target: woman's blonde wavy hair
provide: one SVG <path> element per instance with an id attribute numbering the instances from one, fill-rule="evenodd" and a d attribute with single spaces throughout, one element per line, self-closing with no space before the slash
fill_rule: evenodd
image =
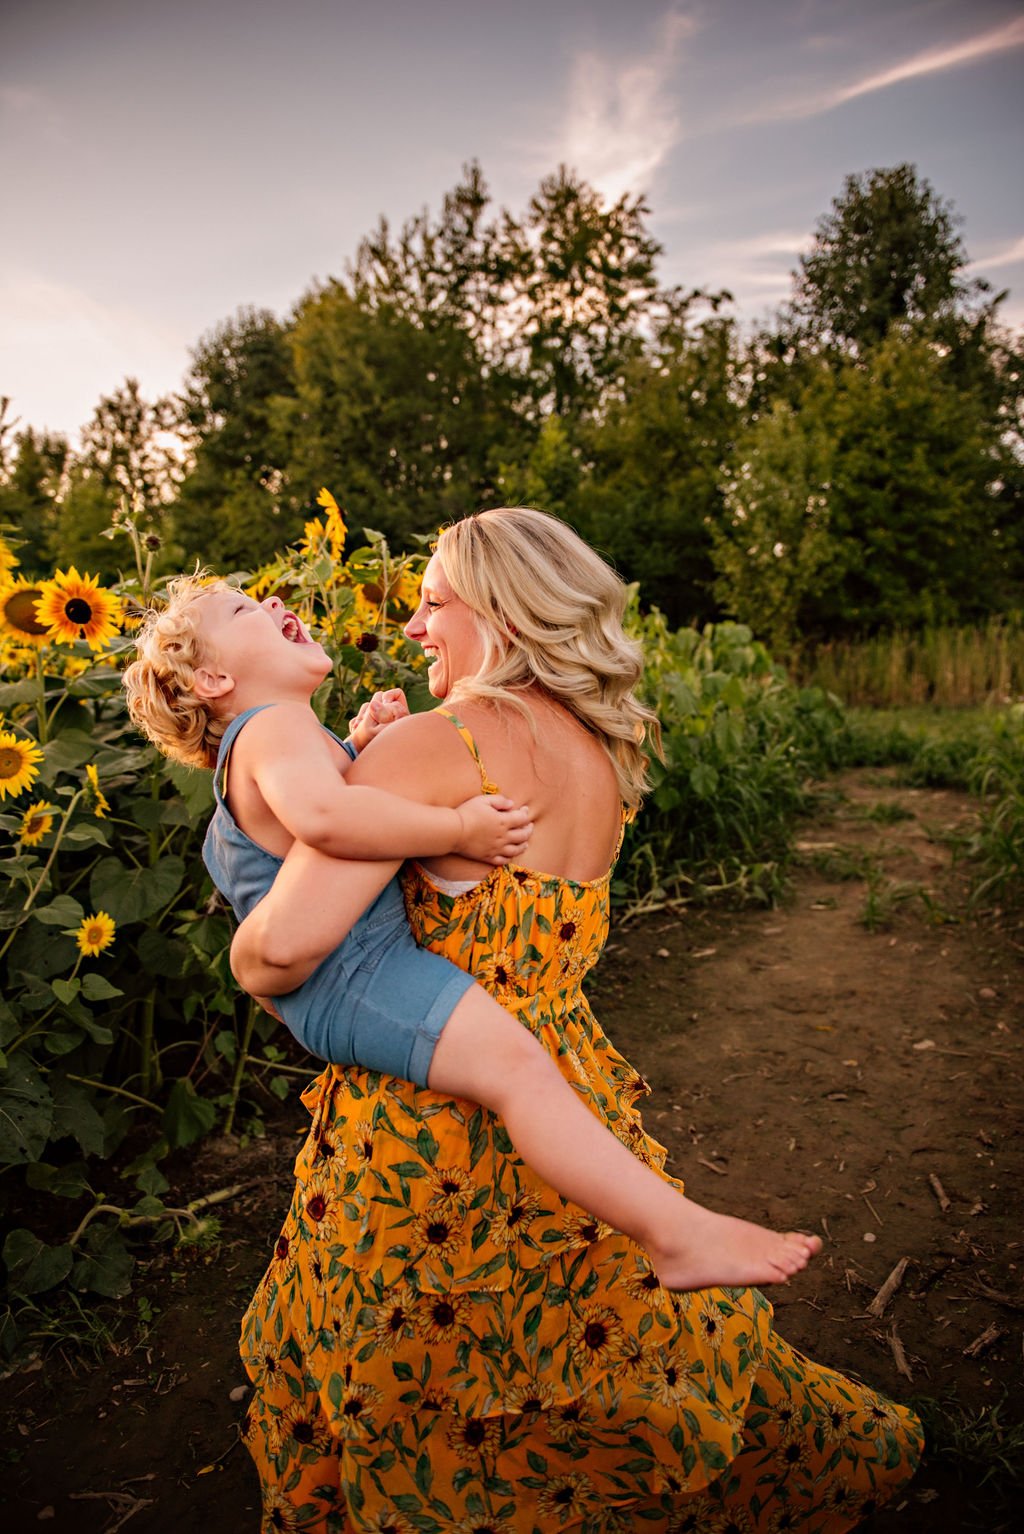
<path id="1" fill-rule="evenodd" d="M 539 685 L 602 742 L 614 767 L 622 800 L 635 809 L 648 786 L 646 744 L 661 756 L 660 728 L 656 714 L 633 694 L 643 669 L 642 646 L 626 637 L 622 624 L 627 597 L 624 582 L 570 527 L 551 515 L 531 508 L 500 508 L 467 517 L 443 530 L 435 549 L 453 591 L 473 611 L 485 649 L 480 671 L 454 685 L 452 697 L 512 702 L 533 718 L 514 694 Z"/>
<path id="2" fill-rule="evenodd" d="M 126 668 L 122 678 L 129 714 L 135 724 L 165 755 L 186 765 L 212 768 L 216 763 L 219 743 L 228 722 L 213 715 L 208 703 L 194 693 L 195 670 L 205 658 L 198 627 L 198 605 L 213 591 L 228 589 L 228 582 L 199 573 L 176 578 L 168 584 L 166 605 L 148 611 L 136 639 L 137 659 Z"/>

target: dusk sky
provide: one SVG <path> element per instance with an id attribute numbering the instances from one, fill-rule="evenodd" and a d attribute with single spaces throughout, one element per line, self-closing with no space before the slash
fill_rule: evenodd
<path id="1" fill-rule="evenodd" d="M 541 177 L 565 161 L 608 195 L 647 193 L 663 281 L 732 289 L 742 320 L 762 318 L 787 296 L 795 261 L 849 173 L 910 161 L 957 210 L 975 273 L 1010 291 L 1002 316 L 1015 326 L 1024 322 L 1024 206 L 1021 199 L 1024 86 L 1024 7 L 1019 0 L 475 0 L 53 0 L 46 5 L 6 0 L 0 70 L 5 230 L 0 256 L 0 387 L 23 424 L 75 434 L 101 397 L 134 374 L 149 398 L 179 386 L 199 336 L 245 304 L 287 313 L 314 280 L 339 275 L 382 213 L 395 223 L 440 200 L 470 158 L 479 160 L 496 203 L 521 212 Z"/>

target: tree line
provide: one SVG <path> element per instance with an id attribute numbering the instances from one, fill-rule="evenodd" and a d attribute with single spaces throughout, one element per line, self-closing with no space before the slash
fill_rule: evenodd
<path id="1" fill-rule="evenodd" d="M 543 180 L 522 215 L 494 208 L 479 167 L 472 164 L 435 215 L 424 211 L 395 231 L 383 220 L 343 274 L 308 290 L 287 317 L 244 308 L 199 340 L 180 393 L 148 402 L 133 379 L 100 402 L 75 451 L 60 437 L 0 423 L 0 520 L 20 543 L 21 574 L 47 574 L 57 562 L 113 577 L 125 552 L 102 534 L 127 496 L 169 569 L 199 560 L 221 571 L 252 569 L 301 534 L 318 487 L 330 485 L 355 525 L 381 531 L 397 547 L 478 506 L 534 503 L 567 519 L 677 624 L 735 615 L 783 651 L 811 640 L 979 618 L 1024 606 L 1020 341 L 998 323 L 1002 295 L 972 277 L 956 213 L 909 164 L 849 177 L 798 263 L 790 300 L 751 336 L 740 329 L 725 291 L 664 287 L 645 199 L 629 194 L 610 204 L 565 167 Z"/>

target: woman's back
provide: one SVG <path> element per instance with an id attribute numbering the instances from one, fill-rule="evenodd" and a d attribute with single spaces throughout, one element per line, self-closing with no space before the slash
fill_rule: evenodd
<path id="1" fill-rule="evenodd" d="M 530 869 L 583 883 L 599 879 L 609 871 L 621 827 L 621 807 L 614 770 L 602 743 L 564 708 L 535 690 L 524 696 L 535 726 L 534 734 L 526 717 L 512 704 L 500 706 L 474 701 L 451 709 L 467 727 L 479 752 L 479 767 L 453 728 L 449 740 L 439 742 L 445 775 L 458 771 L 465 780 L 467 795 L 478 789 L 482 769 L 490 785 L 516 801 L 529 804 L 535 829 L 522 863 Z M 425 866 L 448 880 L 483 877 L 488 867 L 453 855 L 431 860 Z"/>

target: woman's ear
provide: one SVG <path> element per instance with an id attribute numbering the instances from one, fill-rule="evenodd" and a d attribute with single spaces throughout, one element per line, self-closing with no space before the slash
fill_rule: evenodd
<path id="1" fill-rule="evenodd" d="M 206 701 L 213 701 L 229 694 L 235 688 L 235 679 L 227 673 L 217 671 L 207 667 L 200 667 L 195 670 L 193 676 L 193 690 L 198 697 Z"/>

